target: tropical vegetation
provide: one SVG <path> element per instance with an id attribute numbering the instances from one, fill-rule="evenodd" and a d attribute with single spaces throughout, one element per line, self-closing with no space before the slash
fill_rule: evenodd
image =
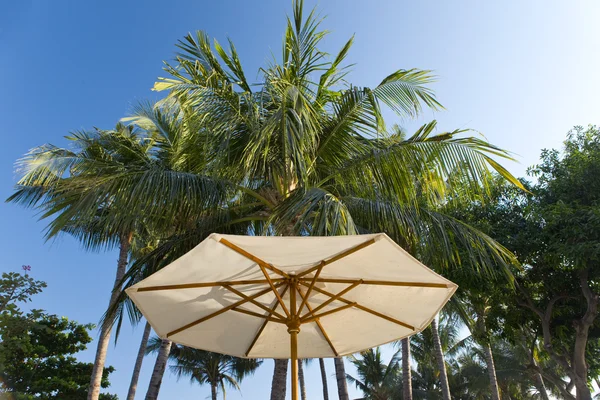
<path id="1" fill-rule="evenodd" d="M 500 179 L 492 184 L 490 196 L 485 202 L 454 198 L 446 206 L 452 209 L 451 213 L 495 238 L 514 252 L 521 266 L 512 270 L 513 281 L 497 277 L 477 277 L 466 270 L 456 269 L 447 271 L 447 275 L 462 286 L 440 320 L 438 332 L 447 372 L 449 391 L 454 399 L 592 399 L 599 386 L 598 349 L 600 343 L 598 313 L 598 269 L 595 263 L 599 241 L 597 228 L 600 191 L 595 177 L 600 167 L 600 130 L 594 126 L 585 127 L 577 126 L 568 134 L 563 151 L 543 150 L 539 164 L 529 169 L 529 175 L 534 181 L 521 180 L 527 191 L 520 190 Z M 439 363 L 435 354 L 435 333 L 431 328 L 411 338 L 412 361 L 412 398 L 442 398 L 444 391 Z M 390 379 L 397 390 L 402 387 L 402 379 Z M 403 398 L 393 393 L 389 398 Z"/>
<path id="2" fill-rule="evenodd" d="M 173 345 L 169 354 L 169 358 L 175 362 L 170 366 L 171 372 L 178 377 L 189 377 L 192 383 L 196 383 L 200 385 L 206 384 L 210 386 L 212 400 L 217 400 L 220 391 L 224 400 L 226 396 L 226 389 L 228 386 L 238 390 L 240 389 L 239 384 L 245 377 L 252 375 L 263 361 L 252 359 L 244 359 L 196 349 L 180 345 Z M 147 348 L 147 353 L 158 353 L 162 344 L 162 340 L 154 336 L 150 341 Z"/>
<path id="3" fill-rule="evenodd" d="M 468 129 L 442 130 L 431 120 L 410 133 L 383 118 L 393 114 L 399 121 L 422 116 L 424 110 L 443 109 L 430 87 L 435 78 L 430 70 L 396 69 L 373 88 L 352 85 L 348 80 L 350 70 L 345 62 L 353 42 L 351 37 L 333 57 L 321 50 L 326 34 L 314 9 L 306 14 L 302 0 L 296 0 L 287 22 L 281 54 L 256 73 L 247 74 L 231 40 L 225 48 L 202 32 L 190 33 L 177 44 L 176 60 L 165 63 L 165 75 L 153 87 L 166 96 L 156 103 L 141 103 L 112 130 L 96 129 L 69 134 L 69 148 L 47 144 L 34 149 L 19 162 L 21 177 L 9 201 L 37 209 L 48 222 L 47 238 L 66 233 L 78 238 L 87 249 L 119 249 L 115 282 L 101 327 L 87 400 L 98 400 L 103 382 L 105 357 L 113 328 L 117 335 L 126 315 L 134 324 L 142 321 L 140 313 L 122 291 L 181 256 L 213 232 L 258 235 L 346 235 L 383 231 L 419 260 L 462 285 L 455 301 L 430 328 L 402 344 L 390 362 L 384 363 L 379 350 L 369 350 L 350 359 L 358 373 L 347 375 L 343 358 L 334 360 L 339 399 L 348 400 L 346 378 L 370 399 L 420 398 L 507 399 L 549 398 L 547 391 L 567 399 L 591 399 L 590 383 L 598 377 L 598 222 L 600 151 L 598 130 L 578 128 L 568 139 L 564 155 L 555 151 L 543 152 L 541 164 L 530 170 L 535 182 L 515 179 L 499 162 L 512 156 Z M 213 398 L 259 366 L 226 356 L 182 347 L 166 339 L 149 341 L 150 327 L 146 323 L 127 398 L 134 398 L 144 352 L 158 353 L 145 399 L 156 399 L 170 359 L 172 372 L 210 386 Z M 271 400 L 285 400 L 288 362 L 274 360 Z M 459 325 L 470 335 L 460 339 Z"/>

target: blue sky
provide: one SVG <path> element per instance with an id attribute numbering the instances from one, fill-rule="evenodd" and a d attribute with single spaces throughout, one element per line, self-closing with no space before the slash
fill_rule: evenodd
<path id="1" fill-rule="evenodd" d="M 489 2 L 406 1 L 396 0 L 358 1 L 323 0 L 318 8 L 327 18 L 324 26 L 333 32 L 325 41 L 325 49 L 333 52 L 354 33 L 357 37 L 348 61 L 357 64 L 348 79 L 356 85 L 374 85 L 394 70 L 414 67 L 434 70 L 440 80 L 433 86 L 447 111 L 424 115 L 422 121 L 437 118 L 441 129 L 471 128 L 484 134 L 489 141 L 515 153 L 520 163 L 507 163 L 507 167 L 516 175 L 523 175 L 526 167 L 536 162 L 542 148 L 560 147 L 567 131 L 574 125 L 599 124 L 600 52 L 600 3 L 594 0 L 571 2 L 544 0 Z M 139 100 L 158 98 L 150 89 L 158 76 L 162 75 L 162 60 L 173 58 L 174 43 L 189 31 L 201 29 L 222 41 L 228 36 L 234 39 L 249 79 L 257 78 L 256 70 L 280 52 L 285 13 L 290 11 L 290 0 L 242 1 L 113 1 L 93 2 L 59 1 L 48 2 L 23 0 L 3 3 L 0 13 L 0 100 L 2 145 L 0 149 L 0 198 L 8 197 L 16 180 L 13 163 L 30 148 L 48 142 L 64 146 L 63 136 L 72 130 L 96 126 L 109 129 Z M 83 322 L 97 322 L 106 306 L 117 257 L 116 253 L 85 253 L 74 240 L 66 237 L 45 244 L 42 233 L 45 223 L 38 221 L 34 212 L 0 202 L 0 271 L 17 271 L 23 263 L 32 265 L 32 275 L 49 283 L 45 292 L 37 297 L 33 306 Z M 112 375 L 110 392 L 125 397 L 142 329 L 125 328 L 116 348 L 111 347 L 107 361 L 118 370 Z M 160 395 L 164 399 L 198 399 L 209 395 L 208 389 L 190 385 L 184 380 L 179 382 L 167 372 Z M 267 399 L 273 364 L 268 360 L 256 375 L 242 384 L 243 399 Z M 321 392 L 318 362 L 308 369 L 308 398 L 319 398 Z M 146 358 L 139 385 L 138 398 L 143 398 L 154 359 Z M 95 344 L 79 355 L 82 360 L 92 361 Z M 228 399 L 241 399 L 241 395 L 230 391 Z M 334 380 L 330 378 L 330 392 L 335 399 Z M 326 367 L 333 373 L 333 363 L 329 360 Z M 402 121 L 410 129 L 417 123 Z"/>

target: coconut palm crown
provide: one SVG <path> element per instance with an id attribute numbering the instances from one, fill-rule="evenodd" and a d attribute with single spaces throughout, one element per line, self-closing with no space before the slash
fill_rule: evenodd
<path id="1" fill-rule="evenodd" d="M 381 109 L 387 107 L 403 118 L 418 116 L 424 107 L 441 108 L 428 85 L 434 80 L 430 72 L 416 69 L 395 71 L 374 88 L 359 87 L 346 83 L 348 70 L 342 64 L 354 40 L 350 39 L 332 60 L 317 47 L 325 36 L 313 11 L 304 19 L 302 1 L 295 1 L 293 17 L 288 19 L 281 60 L 261 70 L 262 82 L 249 84 L 233 43 L 227 52 L 216 40 L 213 49 L 206 34 L 199 32 L 180 41 L 175 65 L 167 64 L 165 70 L 171 75 L 156 82 L 155 90 L 167 90 L 169 99 L 151 107 L 138 107 L 128 121 L 137 133 L 129 143 L 110 142 L 108 146 L 129 146 L 131 162 L 109 156 L 90 157 L 87 147 L 78 152 L 46 145 L 35 149 L 22 160 L 23 175 L 11 200 L 30 206 L 41 206 L 45 217 L 52 217 L 50 237 L 65 229 L 76 218 L 88 220 L 96 216 L 100 206 L 116 204 L 128 214 L 108 219 L 104 227 L 111 232 L 127 230 L 142 218 L 169 236 L 178 230 L 189 232 L 201 223 L 203 232 L 226 229 L 257 234 L 339 235 L 383 231 L 424 260 L 439 268 L 459 262 L 458 249 L 467 249 L 470 265 L 480 269 L 511 256 L 493 240 L 440 211 L 439 205 L 453 193 L 455 179 L 472 183 L 474 197 L 484 194 L 489 173 L 492 169 L 515 184 L 519 182 L 494 159 L 510 158 L 509 154 L 479 138 L 465 136 L 467 131 L 436 132 L 436 121 L 428 123 L 409 136 L 398 130 L 386 129 Z M 89 140 L 85 134 L 71 137 L 76 146 Z"/>

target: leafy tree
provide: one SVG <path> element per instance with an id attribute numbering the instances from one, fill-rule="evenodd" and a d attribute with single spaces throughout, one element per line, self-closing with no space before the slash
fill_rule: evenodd
<path id="1" fill-rule="evenodd" d="M 79 362 L 73 355 L 85 349 L 87 344 L 92 340 L 88 332 L 94 326 L 79 324 L 64 317 L 48 314 L 39 309 L 25 313 L 16 306 L 17 301 L 30 301 L 32 295 L 39 293 L 46 284 L 35 280 L 26 274 L 3 273 L 0 283 L 0 298 L 3 302 L 3 309 L 0 316 L 0 398 L 31 400 L 35 399 L 78 400 L 86 396 L 92 364 Z M 102 387 L 109 387 L 108 375 L 115 370 L 111 366 L 104 369 Z M 104 394 L 100 397 L 105 400 L 117 399 L 114 395 Z"/>
<path id="2" fill-rule="evenodd" d="M 506 246 L 516 254 L 523 267 L 521 271 L 515 271 L 515 290 L 508 287 L 487 291 L 488 299 L 493 306 L 486 321 L 491 332 L 496 332 L 512 343 L 517 343 L 522 335 L 533 336 L 530 345 L 530 361 L 528 368 L 537 372 L 551 389 L 558 392 L 565 399 L 591 399 L 591 382 L 600 375 L 598 303 L 600 269 L 597 262 L 600 250 L 600 185 L 596 178 L 600 168 L 600 133 L 595 126 L 577 127 L 568 135 L 563 152 L 548 149 L 542 152 L 540 164 L 530 169 L 528 173 L 536 179 L 536 183 L 527 183 L 530 193 L 518 192 L 500 182 L 493 191 L 494 202 L 481 203 L 473 202 L 462 211 L 465 219 Z M 536 358 L 547 359 L 547 363 L 540 363 Z"/>
<path id="3" fill-rule="evenodd" d="M 600 187 L 597 177 L 600 172 L 600 131 L 595 127 L 591 126 L 586 129 L 577 126 L 568 136 L 562 156 L 557 150 L 542 152 L 541 163 L 529 171 L 538 181 L 534 188 L 532 215 L 540 229 L 539 239 L 540 247 L 524 260 L 529 267 L 526 272 L 528 279 L 520 284 L 524 299 L 520 304 L 533 312 L 539 321 L 545 350 L 568 377 L 570 385 L 575 385 L 577 399 L 588 400 L 592 398 L 590 387 L 591 380 L 599 375 L 598 352 L 598 311 L 600 284 Z"/>
<path id="4" fill-rule="evenodd" d="M 0 279 L 0 313 L 10 310 L 11 307 L 16 307 L 16 302 L 29 302 L 32 296 L 41 292 L 46 286 L 45 282 L 35 280 L 26 273 L 32 267 L 26 266 L 22 266 L 26 274 L 22 274 L 14 272 L 2 273 L 2 277 Z"/>

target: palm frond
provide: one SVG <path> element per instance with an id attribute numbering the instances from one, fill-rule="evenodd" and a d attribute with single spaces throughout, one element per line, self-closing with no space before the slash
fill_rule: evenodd
<path id="1" fill-rule="evenodd" d="M 273 224 L 277 232 L 284 232 L 292 225 L 296 234 L 308 234 L 317 236 L 358 234 L 351 214 L 344 203 L 330 192 L 320 188 L 302 188 L 296 190 L 273 210 L 269 222 Z"/>
<path id="2" fill-rule="evenodd" d="M 462 268 L 468 264 L 475 272 L 493 276 L 501 272 L 511 277 L 510 266 L 519 264 L 512 253 L 488 236 L 474 228 L 440 211 L 433 210 L 423 206 L 406 205 L 393 200 L 374 200 L 352 197 L 343 197 L 343 201 L 353 217 L 356 224 L 369 232 L 385 232 L 395 241 L 409 249 L 411 253 L 424 263 L 441 271 L 447 268 Z"/>
<path id="3" fill-rule="evenodd" d="M 455 137 L 464 132 L 459 130 L 434 136 L 430 136 L 436 125 L 436 120 L 419 129 L 416 134 L 407 140 L 398 140 L 393 137 L 376 141 L 368 151 L 349 160 L 328 178 L 358 193 L 368 190 L 375 194 L 382 193 L 388 196 L 399 196 L 405 202 L 412 202 L 419 196 L 425 195 L 432 200 L 440 199 L 452 193 L 455 186 L 448 183 L 449 179 L 458 177 L 472 185 L 473 192 L 477 193 L 478 188 L 488 189 L 492 169 L 504 175 L 505 179 L 518 182 L 505 168 L 496 169 L 500 165 L 490 161 L 492 156 L 512 159 L 508 153 L 480 139 Z"/>

